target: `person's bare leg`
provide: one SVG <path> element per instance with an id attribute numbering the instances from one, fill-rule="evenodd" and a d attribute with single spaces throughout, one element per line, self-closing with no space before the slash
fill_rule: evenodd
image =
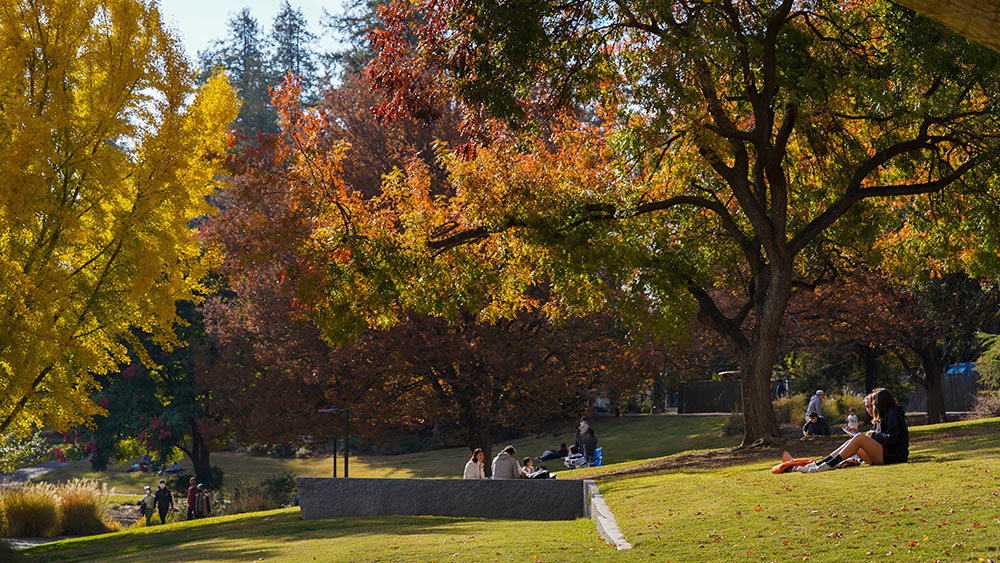
<path id="1" fill-rule="evenodd" d="M 839 453 L 836 452 L 832 455 L 839 455 L 845 459 L 856 454 L 867 463 L 871 465 L 879 465 L 884 463 L 883 453 L 883 449 L 881 444 L 866 434 L 857 434 L 839 449 Z"/>

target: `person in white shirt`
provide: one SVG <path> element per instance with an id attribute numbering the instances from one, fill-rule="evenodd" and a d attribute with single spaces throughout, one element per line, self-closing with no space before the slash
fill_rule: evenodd
<path id="1" fill-rule="evenodd" d="M 848 416 L 846 417 L 846 421 L 849 429 L 855 432 L 855 433 L 859 431 L 859 420 L 855 413 L 855 407 L 850 407 Z"/>
<path id="2" fill-rule="evenodd" d="M 485 455 L 482 449 L 476 447 L 470 459 L 465 466 L 464 475 L 464 479 L 485 479 L 484 466 Z"/>
<path id="3" fill-rule="evenodd" d="M 572 469 L 588 466 L 585 456 L 581 453 L 579 448 L 575 445 L 570 447 L 570 455 L 564 459 L 564 464 L 567 468 Z"/>

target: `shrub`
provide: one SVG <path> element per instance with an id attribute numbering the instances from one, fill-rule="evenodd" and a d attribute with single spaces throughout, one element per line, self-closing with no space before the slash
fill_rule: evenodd
<path id="1" fill-rule="evenodd" d="M 739 413 L 735 413 L 729 416 L 728 416 L 722 428 L 722 434 L 725 436 L 730 436 L 743 435 L 745 428 L 743 415 Z"/>
<path id="2" fill-rule="evenodd" d="M 189 486 L 189 480 L 193 475 L 185 473 L 183 474 L 179 474 L 167 480 L 167 486 L 175 495 L 179 495 L 186 498 L 186 492 Z"/>
<path id="3" fill-rule="evenodd" d="M 865 409 L 862 395 L 848 392 L 845 392 L 841 394 L 828 396 L 823 402 L 822 408 L 825 417 L 830 425 L 846 423 L 846 417 L 851 407 L 855 407 L 855 413 L 861 422 L 868 421 L 868 416 Z"/>
<path id="4" fill-rule="evenodd" d="M 257 487 L 247 486 L 241 486 L 233 490 L 233 496 L 227 507 L 227 513 L 235 514 L 268 510 L 278 508 L 273 503 L 261 489 Z"/>
<path id="5" fill-rule="evenodd" d="M 22 486 L 8 488 L 0 492 L 0 512 L 4 514 L 2 536 L 11 537 L 54 537 L 60 532 L 60 512 L 59 503 L 54 487 L 48 484 L 26 484 Z"/>
<path id="6" fill-rule="evenodd" d="M 247 454 L 254 457 L 264 457 L 268 455 L 270 450 L 269 446 L 265 444 L 259 444 L 255 443 L 247 446 Z"/>
<path id="7" fill-rule="evenodd" d="M 776 418 L 778 423 L 785 423 L 800 424 L 804 423 L 805 414 L 808 398 L 805 394 L 797 394 L 793 395 L 788 395 L 775 400 L 773 404 Z"/>
<path id="8" fill-rule="evenodd" d="M 295 453 L 295 457 L 299 459 L 309 457 L 313 454 L 313 450 L 308 446 L 305 445 L 298 448 Z"/>
<path id="9" fill-rule="evenodd" d="M 979 393 L 975 398 L 972 407 L 972 418 L 987 418 L 1000 416 L 1000 393 L 993 391 L 985 391 Z"/>
<path id="10" fill-rule="evenodd" d="M 93 480 L 85 480 L 77 479 L 59 486 L 58 495 L 60 500 L 61 522 L 62 535 L 87 535 L 103 533 L 111 530 L 106 517 L 106 485 L 100 484 Z"/>
<path id="11" fill-rule="evenodd" d="M 262 482 L 260 487 L 264 495 L 271 501 L 275 508 L 291 504 L 296 488 L 295 475 L 290 472 L 285 472 L 266 479 Z"/>

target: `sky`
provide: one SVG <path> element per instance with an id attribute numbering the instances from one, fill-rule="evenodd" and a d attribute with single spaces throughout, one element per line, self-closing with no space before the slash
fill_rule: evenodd
<path id="1" fill-rule="evenodd" d="M 160 9 L 168 26 L 178 31 L 185 46 L 190 60 L 196 62 L 198 52 L 204 50 L 216 39 L 223 37 L 227 31 L 227 23 L 230 17 L 245 7 L 249 8 L 260 24 L 265 34 L 269 33 L 274 19 L 280 8 L 282 0 L 160 0 Z M 319 50 L 332 49 L 337 46 L 337 41 L 320 26 L 324 8 L 331 14 L 339 15 L 342 11 L 343 0 L 289 0 L 292 7 L 301 10 L 309 24 L 310 30 L 319 37 Z"/>

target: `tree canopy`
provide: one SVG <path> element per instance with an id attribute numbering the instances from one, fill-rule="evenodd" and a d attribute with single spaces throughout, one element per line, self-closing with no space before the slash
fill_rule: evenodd
<path id="1" fill-rule="evenodd" d="M 625 303 L 648 302 L 624 311 L 644 315 L 654 308 L 665 320 L 696 306 L 699 319 L 726 338 L 741 366 L 747 442 L 778 435 L 768 393 L 784 314 L 791 295 L 822 280 L 831 254 L 844 245 L 873 248 L 883 225 L 899 221 L 899 207 L 921 213 L 921 195 L 947 193 L 974 199 L 990 191 L 998 155 L 998 55 L 890 3 L 678 1 L 661 4 L 580 1 L 502 5 L 486 2 L 393 3 L 381 11 L 386 26 L 371 35 L 379 55 L 368 68 L 374 82 L 392 94 L 380 115 L 421 114 L 432 104 L 454 98 L 466 109 L 467 122 L 484 142 L 472 152 L 443 154 L 456 198 L 429 201 L 417 170 L 389 181 L 411 214 L 392 220 L 411 242 L 411 255 L 436 256 L 434 271 L 460 270 L 478 257 L 498 271 L 493 299 L 483 305 L 485 311 L 511 311 L 524 304 L 521 289 L 544 278 L 551 279 L 559 302 L 578 312 L 622 296 Z M 370 287 L 365 299 L 351 295 L 358 307 L 382 307 L 389 283 L 361 268 L 345 268 L 330 286 Z M 351 213 L 341 227 L 369 245 L 381 235 L 358 228 Z M 450 279 L 421 272 L 442 294 L 463 295 Z M 351 237 L 324 237 L 331 248 L 350 246 L 353 258 L 362 253 Z M 551 118 L 560 111 L 573 111 L 572 126 L 553 128 Z M 406 301 L 423 294 L 410 283 L 392 297 Z M 739 305 L 728 312 L 717 301 L 724 295 Z M 383 313 L 365 315 L 376 324 L 388 319 Z"/>
<path id="2" fill-rule="evenodd" d="M 164 29 L 156 3 L 136 0 L 57 2 L 8 2 L 0 13 L 0 61 L 6 71 L 0 77 L 0 376 L 0 434 L 28 432 L 34 425 L 68 429 L 103 409 L 90 401 L 96 374 L 106 373 L 126 361 L 135 333 L 146 333 L 163 346 L 174 344 L 175 301 L 195 298 L 214 256 L 201 248 L 188 221 L 211 210 L 203 198 L 217 186 L 216 177 L 226 150 L 227 127 L 236 114 L 237 102 L 223 75 L 216 75 L 197 90 L 177 39 Z"/>

